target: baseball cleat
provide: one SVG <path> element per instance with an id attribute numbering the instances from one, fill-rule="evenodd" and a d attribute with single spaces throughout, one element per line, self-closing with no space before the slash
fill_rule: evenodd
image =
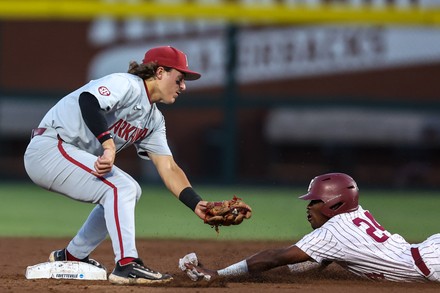
<path id="1" fill-rule="evenodd" d="M 114 284 L 161 284 L 169 282 L 173 280 L 172 276 L 168 274 L 164 274 L 154 271 L 147 267 L 145 267 L 141 259 L 138 258 L 125 265 L 120 265 L 118 261 L 115 268 L 108 278 L 109 281 Z"/>
<path id="2" fill-rule="evenodd" d="M 62 250 L 56 250 L 51 252 L 49 256 L 49 262 L 62 261 L 68 261 L 66 255 L 66 250 L 64 249 L 60 249 Z M 88 263 L 97 267 L 105 270 L 106 268 L 97 261 L 88 257 L 87 257 L 79 261 L 83 262 Z"/>

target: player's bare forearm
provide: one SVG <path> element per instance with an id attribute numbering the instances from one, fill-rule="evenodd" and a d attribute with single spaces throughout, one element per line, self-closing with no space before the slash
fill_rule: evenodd
<path id="1" fill-rule="evenodd" d="M 188 187 L 192 187 L 185 173 L 177 164 L 174 160 L 172 156 L 164 156 L 152 154 L 150 152 L 149 156 L 155 165 L 165 185 L 176 198 L 180 198 L 179 197 L 182 191 Z M 202 200 L 198 203 L 194 209 L 194 213 L 199 217 L 204 220 L 205 214 L 207 201 Z"/>
<path id="2" fill-rule="evenodd" d="M 248 258 L 247 259 L 247 263 L 249 272 L 252 273 L 266 271 L 276 267 L 284 266 L 284 265 L 303 262 L 311 259 L 307 254 L 300 249 L 294 245 L 284 248 L 270 249 L 262 251 Z"/>
<path id="3" fill-rule="evenodd" d="M 223 276 L 237 276 L 249 273 L 257 273 L 269 270 L 278 267 L 293 263 L 298 263 L 310 260 L 309 256 L 296 246 L 293 245 L 289 247 L 265 250 L 257 253 L 249 257 L 245 260 L 238 262 L 220 270 L 214 270 L 203 267 L 196 262 L 186 262 L 185 267 L 181 270 L 185 270 L 190 277 L 196 277 L 199 279 L 208 275 L 210 280 Z"/>
<path id="4" fill-rule="evenodd" d="M 95 171 L 91 172 L 95 175 L 98 176 L 102 176 L 110 172 L 113 166 L 115 158 L 116 152 L 116 148 L 113 139 L 109 139 L 105 141 L 102 144 L 104 150 L 102 155 L 97 158 L 94 165 Z"/>
<path id="5" fill-rule="evenodd" d="M 190 187 L 191 185 L 186 175 L 181 168 L 177 165 L 172 156 L 157 155 L 149 153 L 149 157 L 153 162 L 161 178 L 165 185 L 170 191 L 174 196 L 179 197 L 181 191 L 187 187 Z"/>

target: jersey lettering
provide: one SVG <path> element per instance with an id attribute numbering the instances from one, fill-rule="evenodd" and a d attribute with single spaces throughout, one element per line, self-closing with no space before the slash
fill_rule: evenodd
<path id="1" fill-rule="evenodd" d="M 113 132 L 115 136 L 117 136 L 123 139 L 128 142 L 132 143 L 136 141 L 141 140 L 146 137 L 148 130 L 149 129 L 142 129 L 132 125 L 126 121 L 122 119 L 120 119 L 109 128 L 109 130 Z"/>
<path id="2" fill-rule="evenodd" d="M 125 127 L 121 127 L 118 132 L 118 136 L 119 136 L 125 140 L 128 141 L 132 132 L 135 131 L 136 127 L 131 125 L 127 123 L 125 123 Z"/>
<path id="3" fill-rule="evenodd" d="M 366 225 L 367 225 L 366 233 L 376 241 L 380 243 L 385 242 L 389 237 L 386 232 L 384 228 L 380 225 L 368 211 L 365 211 L 365 215 L 368 219 L 368 220 L 360 218 L 356 218 L 352 220 L 355 225 L 359 227 L 360 227 L 362 223 Z"/>

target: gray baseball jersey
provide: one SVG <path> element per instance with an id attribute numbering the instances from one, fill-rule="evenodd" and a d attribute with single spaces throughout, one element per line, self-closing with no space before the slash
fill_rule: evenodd
<path id="1" fill-rule="evenodd" d="M 303 237 L 296 245 L 318 263 L 322 263 L 324 260 L 336 262 L 357 275 L 374 279 L 382 279 L 394 281 L 424 281 L 428 279 L 440 281 L 440 234 L 433 235 L 426 241 L 420 244 L 414 245 L 409 244 L 403 237 L 397 234 L 392 234 L 383 228 L 374 218 L 369 211 L 360 206 L 357 211 L 337 215 L 331 218 L 322 226 Z M 411 249 L 416 247 L 419 249 L 422 258 L 426 264 L 428 271 L 424 272 L 416 265 Z"/>
<path id="2" fill-rule="evenodd" d="M 134 144 L 140 156 L 145 159 L 145 152 L 167 155 L 171 155 L 166 138 L 164 117 L 154 104 L 150 104 L 146 87 L 142 79 L 134 75 L 126 73 L 115 73 L 90 82 L 77 90 L 69 94 L 57 103 L 46 115 L 38 126 L 55 128 L 64 141 L 90 153 L 97 155 L 102 154 L 102 146 L 86 125 L 82 117 L 78 102 L 79 95 L 83 92 L 89 92 L 97 98 L 101 107 L 105 111 L 105 115 L 109 128 L 113 135 L 117 151 Z"/>
<path id="3" fill-rule="evenodd" d="M 163 155 L 172 155 L 167 143 L 164 117 L 155 105 L 149 102 L 148 92 L 142 79 L 134 75 L 126 73 L 117 73 L 92 81 L 61 99 L 44 117 L 38 127 L 46 129 L 42 134 L 34 137 L 29 144 L 24 157 L 26 170 L 30 178 L 37 184 L 49 190 L 58 192 L 76 200 L 98 204 L 80 230 L 67 247 L 68 251 L 79 258 L 87 257 L 109 233 L 112 243 L 116 261 L 124 257 L 138 257 L 135 241 L 135 227 L 134 212 L 136 201 L 141 197 L 141 187 L 132 177 L 116 166 L 106 176 L 98 177 L 92 174 L 97 156 L 102 155 L 103 149 L 96 137 L 87 127 L 82 117 L 78 101 L 81 92 L 89 92 L 95 96 L 103 110 L 118 151 L 134 144 L 140 158 L 148 159 L 147 152 Z"/>

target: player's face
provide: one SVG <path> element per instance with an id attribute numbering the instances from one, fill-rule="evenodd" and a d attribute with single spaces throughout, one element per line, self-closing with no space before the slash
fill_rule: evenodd
<path id="1" fill-rule="evenodd" d="M 307 207 L 307 219 L 310 223 L 313 229 L 316 229 L 320 227 L 326 222 L 327 222 L 329 218 L 325 216 L 321 213 L 321 209 L 324 204 L 324 202 L 320 200 L 311 200 Z"/>
<path id="2" fill-rule="evenodd" d="M 171 104 L 175 102 L 176 98 L 184 91 L 186 90 L 186 86 L 183 73 L 178 71 L 174 69 L 169 70 L 171 71 L 163 71 L 163 77 L 160 82 L 161 86 L 160 85 L 161 97 L 160 102 L 167 104 Z"/>

